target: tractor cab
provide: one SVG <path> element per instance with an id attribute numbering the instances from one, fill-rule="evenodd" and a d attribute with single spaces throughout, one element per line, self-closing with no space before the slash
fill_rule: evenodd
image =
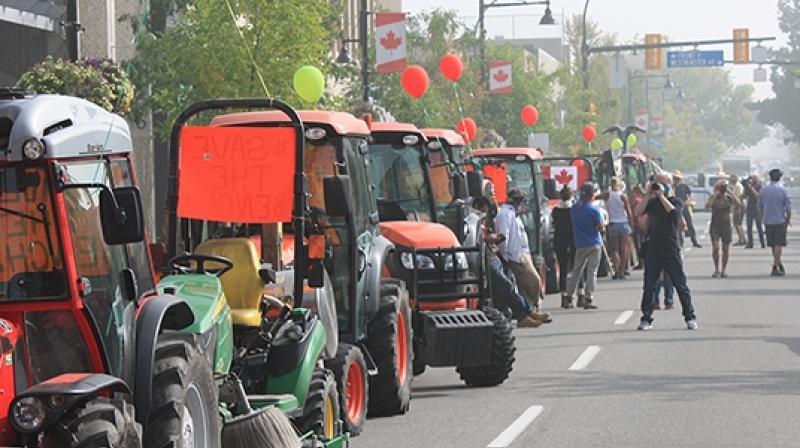
<path id="1" fill-rule="evenodd" d="M 633 187 L 638 186 L 644 188 L 651 177 L 657 174 L 661 171 L 656 162 L 652 160 L 640 153 L 631 153 L 622 155 L 621 160 L 621 176 L 626 185 L 626 190 L 630 196 Z"/>

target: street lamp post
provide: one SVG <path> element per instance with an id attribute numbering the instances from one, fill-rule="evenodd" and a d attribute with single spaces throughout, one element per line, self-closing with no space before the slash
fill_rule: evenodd
<path id="1" fill-rule="evenodd" d="M 370 99 L 369 90 L 369 48 L 368 41 L 369 37 L 368 28 L 369 13 L 370 14 L 368 0 L 360 0 L 359 23 L 359 37 L 356 39 L 341 39 L 342 46 L 336 60 L 337 63 L 346 64 L 351 62 L 346 45 L 348 43 L 358 43 L 361 50 L 361 67 L 362 89 L 362 100 L 368 103 Z"/>
<path id="2" fill-rule="evenodd" d="M 588 63 L 589 53 L 589 47 L 587 37 L 586 24 L 588 8 L 590 0 L 586 0 L 585 3 L 582 18 L 582 30 L 581 53 L 581 59 L 583 79 L 583 86 L 585 90 L 589 88 Z"/>

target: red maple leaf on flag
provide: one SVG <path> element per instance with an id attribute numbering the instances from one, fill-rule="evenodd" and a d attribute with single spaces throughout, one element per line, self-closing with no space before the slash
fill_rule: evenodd
<path id="1" fill-rule="evenodd" d="M 568 172 L 564 169 L 562 169 L 559 174 L 554 177 L 554 178 L 559 184 L 566 185 L 570 183 L 573 179 L 573 176 Z"/>
<path id="2" fill-rule="evenodd" d="M 383 47 L 388 50 L 394 50 L 398 48 L 402 43 L 402 39 L 397 37 L 397 36 L 394 32 L 390 30 L 384 37 L 380 38 L 380 42 Z"/>
<path id="3" fill-rule="evenodd" d="M 502 83 L 506 81 L 509 77 L 509 75 L 501 69 L 495 73 L 493 77 L 498 83 Z"/>

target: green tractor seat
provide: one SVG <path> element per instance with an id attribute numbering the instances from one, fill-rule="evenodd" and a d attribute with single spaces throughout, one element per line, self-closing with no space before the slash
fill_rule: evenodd
<path id="1" fill-rule="evenodd" d="M 233 262 L 233 268 L 224 274 L 221 278 L 222 287 L 229 305 L 232 311 L 232 320 L 234 325 L 238 325 L 254 327 L 260 326 L 262 317 L 260 306 L 264 291 L 264 282 L 260 276 L 261 264 L 255 244 L 249 238 L 223 238 L 204 241 L 196 248 L 195 253 L 203 255 L 213 255 L 225 257 Z"/>

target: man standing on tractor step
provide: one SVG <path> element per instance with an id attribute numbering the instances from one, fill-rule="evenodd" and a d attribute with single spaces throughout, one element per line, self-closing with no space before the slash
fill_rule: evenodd
<path id="1" fill-rule="evenodd" d="M 568 278 L 566 303 L 570 306 L 585 268 L 586 273 L 585 288 L 585 295 L 582 301 L 579 297 L 577 306 L 586 309 L 596 309 L 597 307 L 594 301 L 594 294 L 597 278 L 597 273 L 602 257 L 603 242 L 601 234 L 603 227 L 603 219 L 600 210 L 592 203 L 596 194 L 593 183 L 587 182 L 582 185 L 579 191 L 580 195 L 579 201 L 573 205 L 570 212 L 574 238 L 576 247 L 572 271 Z"/>
<path id="2" fill-rule="evenodd" d="M 640 217 L 640 227 L 647 233 L 648 239 L 645 257 L 644 284 L 641 304 L 642 316 L 637 330 L 652 330 L 653 312 L 657 299 L 658 281 L 663 271 L 667 273 L 677 292 L 682 306 L 684 319 L 689 330 L 696 330 L 698 327 L 681 255 L 681 243 L 680 234 L 683 230 L 685 223 L 682 217 L 683 203 L 670 193 L 670 180 L 667 174 L 658 174 L 651 185 L 645 199 L 637 206 L 636 215 Z"/>
<path id="3" fill-rule="evenodd" d="M 519 215 L 524 212 L 526 197 L 524 193 L 516 189 L 508 191 L 506 203 L 501 207 L 495 220 L 495 229 L 498 235 L 503 237 L 504 241 L 499 243 L 500 255 L 508 264 L 516 279 L 519 292 L 534 306 L 534 312 L 529 316 L 541 322 L 546 323 L 553 321 L 551 315 L 541 309 L 541 279 L 531 258 L 528 237 Z"/>
<path id="4" fill-rule="evenodd" d="M 780 169 L 776 168 L 769 171 L 770 184 L 761 190 L 759 196 L 759 208 L 765 228 L 767 244 L 771 249 L 773 257 L 772 276 L 785 276 L 785 271 L 781 258 L 783 249 L 787 241 L 787 228 L 791 220 L 791 201 L 787 189 L 780 184 L 780 180 L 783 174 Z"/>

